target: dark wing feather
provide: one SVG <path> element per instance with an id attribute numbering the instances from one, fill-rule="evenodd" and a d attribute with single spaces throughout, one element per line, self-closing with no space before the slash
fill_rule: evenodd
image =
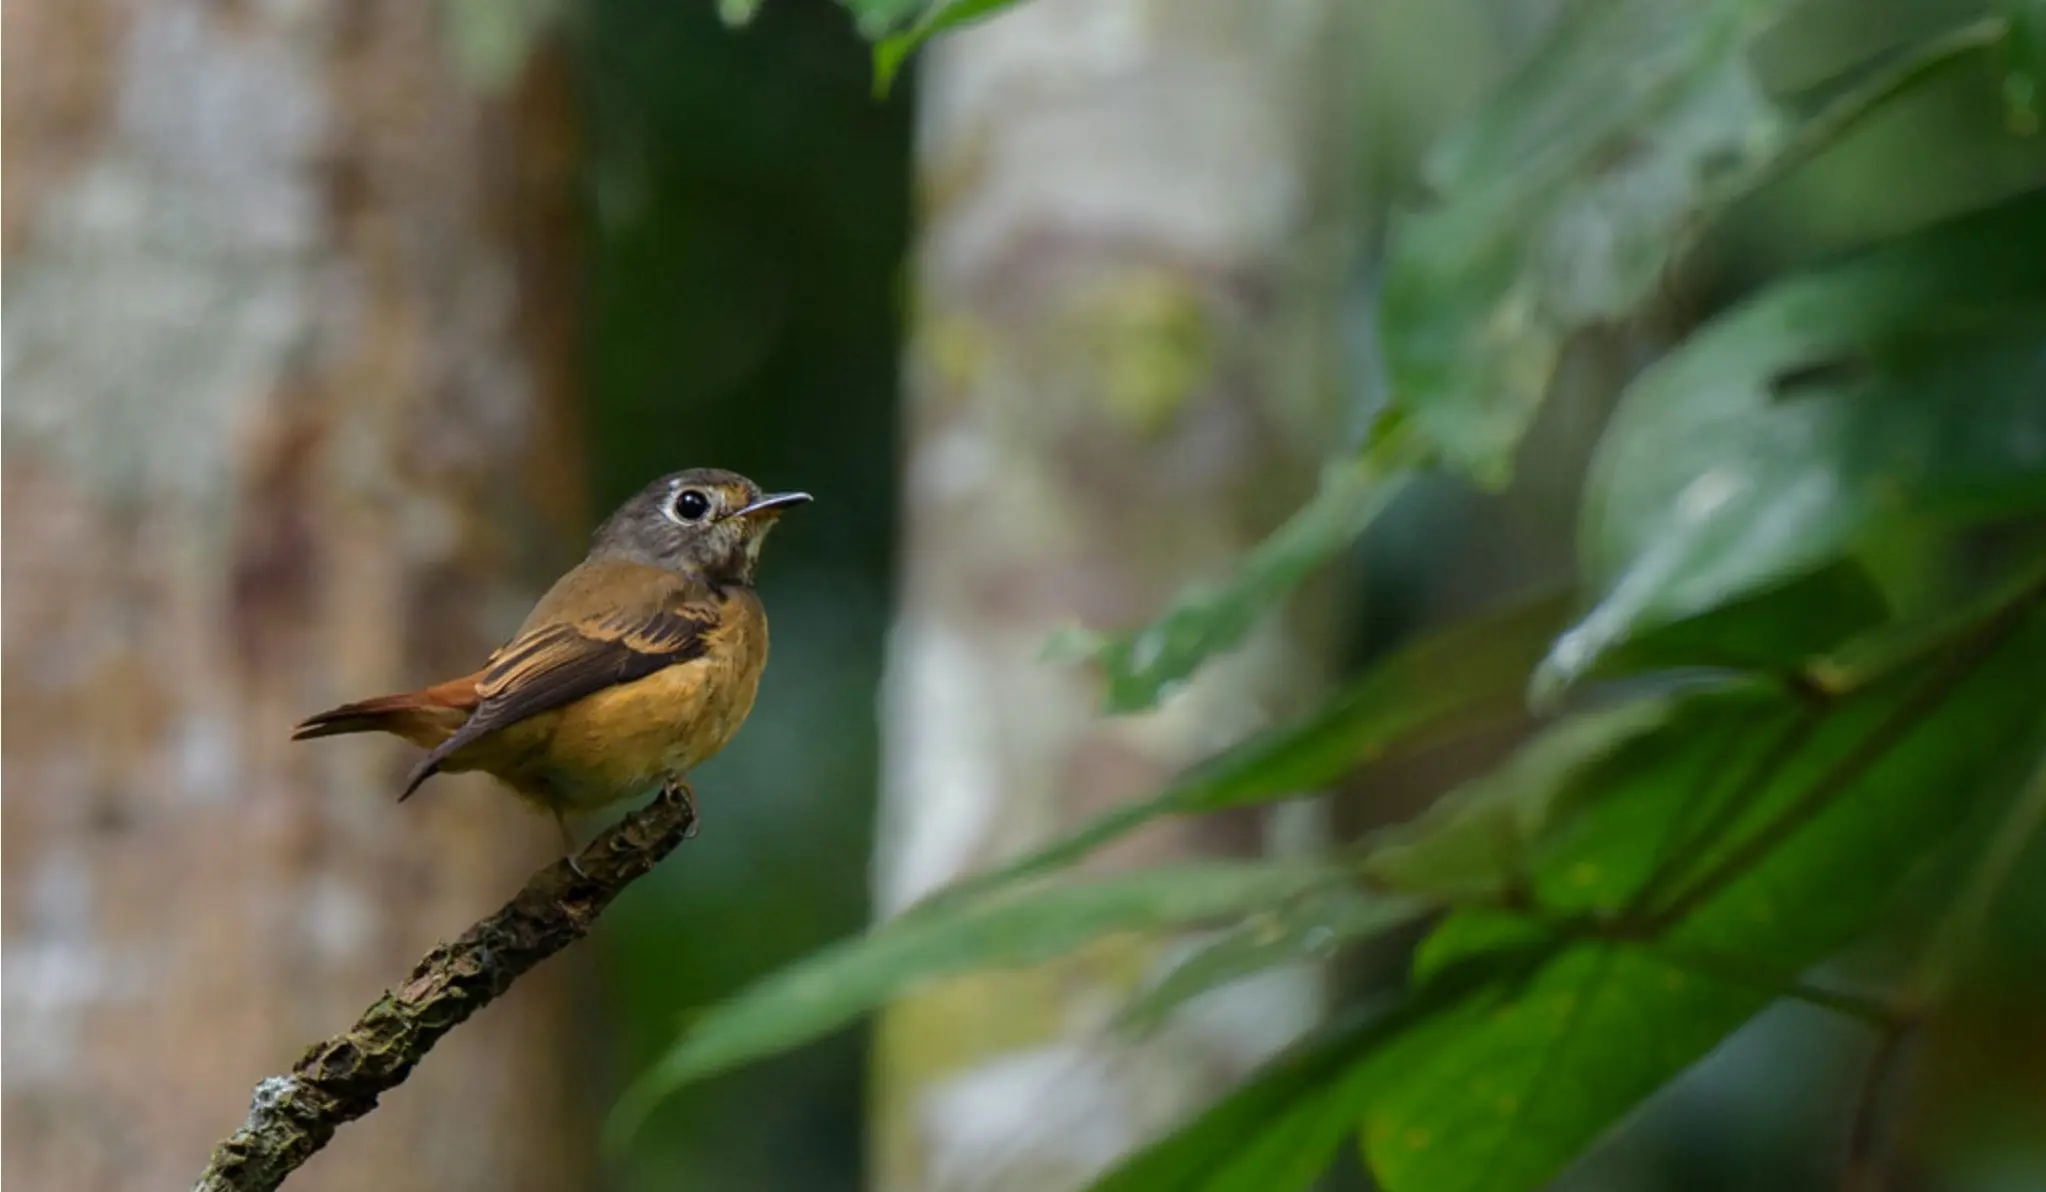
<path id="1" fill-rule="evenodd" d="M 546 711 L 563 706 L 611 686 L 628 683 L 671 666 L 701 657 L 707 649 L 707 635 L 718 621 L 715 608 L 695 601 L 668 603 L 540 627 L 522 634 L 495 653 L 476 688 L 481 700 L 474 714 L 459 730 L 429 753 L 410 775 L 399 800 L 407 798 L 455 752 L 488 733 Z"/>

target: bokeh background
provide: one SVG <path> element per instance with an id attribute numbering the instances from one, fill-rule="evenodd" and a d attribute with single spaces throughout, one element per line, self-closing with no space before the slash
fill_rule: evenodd
<path id="1" fill-rule="evenodd" d="M 1420 154 L 1527 54 L 1566 5 L 1542 0 L 1038 0 L 946 41 L 876 98 L 866 44 L 843 8 L 816 0 L 771 0 L 741 29 L 707 0 L 11 1 L 5 10 L 5 1178 L 16 1190 L 179 1187 L 242 1116 L 250 1086 L 347 1021 L 426 948 L 496 906 L 551 849 L 552 833 L 478 779 L 444 780 L 401 809 L 389 803 L 407 751 L 363 738 L 288 747 L 290 723 L 335 701 L 460 673 L 503 637 L 604 511 L 661 471 L 716 464 L 819 499 L 776 532 L 762 576 L 775 653 L 748 729 L 699 775 L 704 831 L 620 901 L 595 934 L 450 1038 L 404 1087 L 293 1181 L 307 1188 L 851 1189 L 1069 1186 L 1006 1100 L 961 1101 L 986 1128 L 915 1121 L 901 1106 L 943 1057 L 1064 1028 L 1027 1019 L 1048 993 L 974 987 L 668 1099 L 618 1162 L 599 1162 L 593 1133 L 621 1088 L 663 1052 L 688 1014 L 898 906 L 940 876 L 1018 849 L 1290 710 L 1414 633 L 1569 575 L 1579 482 L 1606 411 L 1632 371 L 1708 313 L 1781 271 L 2046 183 L 2040 137 L 2011 135 L 1995 69 L 1955 68 L 1740 205 L 1648 311 L 1574 339 L 1511 490 L 1488 496 L 1450 479 L 1422 482 L 1277 623 L 1170 709 L 1124 730 L 1095 728 L 1090 680 L 1036 653 L 1060 624 L 1136 624 L 1184 582 L 1217 574 L 1312 490 L 1318 465 L 1383 397 L 1368 316 L 1389 207 L 1422 199 Z M 1756 1022 L 1565 1177 L 1570 1188 L 1832 1188 L 1866 1044 L 1853 1028 L 1789 1007 Z M 2036 1013 L 2046 886 L 2034 865 L 2008 910 L 2008 991 L 1987 997 L 1996 1047 L 1964 1038 L 1940 1058 L 1897 1187 L 2046 1189 L 2046 1017 Z M 1152 835 L 1120 859 L 1295 847 L 1388 822 L 1500 754 L 1506 737 L 1423 759 L 1310 812 Z M 1988 6 L 1957 0 L 1811 0 L 1760 46 L 1761 74 L 1782 93 Z M 1307 1027 L 1333 988 L 1371 985 L 1397 969 L 1394 955 L 1288 977 L 1181 1039 L 1167 1084 L 1209 1092 Z M 940 795 L 958 736 L 998 742 L 981 759 L 1008 803 L 968 829 Z M 1031 1085 L 1049 1106 L 1122 1078 L 1052 1065 Z M 1939 560 L 1901 535 L 1887 566 L 1908 580 Z M 1178 1092 L 1128 1126 L 1143 1134 L 1185 1112 Z M 1120 980 L 1081 968 L 1057 989 Z"/>

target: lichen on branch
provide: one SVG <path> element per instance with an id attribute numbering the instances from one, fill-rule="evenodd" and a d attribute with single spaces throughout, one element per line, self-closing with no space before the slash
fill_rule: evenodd
<path id="1" fill-rule="evenodd" d="M 512 900 L 451 943 L 435 946 L 396 989 L 384 993 L 346 1032 L 313 1045 L 287 1075 L 267 1077 L 256 1086 L 247 1121 L 216 1148 L 194 1192 L 262 1192 L 279 1187 L 285 1178 L 329 1142 L 340 1125 L 368 1114 L 383 1093 L 397 1086 L 444 1034 L 503 993 L 526 971 L 586 934 L 607 904 L 690 834 L 696 821 L 690 800 L 673 788 L 596 837 L 572 863 L 565 857 L 535 874 Z"/>

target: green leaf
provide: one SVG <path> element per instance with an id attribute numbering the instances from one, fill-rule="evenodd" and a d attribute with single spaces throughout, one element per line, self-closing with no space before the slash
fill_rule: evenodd
<path id="1" fill-rule="evenodd" d="M 1424 815 L 1379 837 L 1362 863 L 1361 873 L 1385 889 L 1458 901 L 1505 899 L 1526 880 L 1526 863 L 1538 840 L 1569 810 L 1570 797 L 1596 789 L 1583 781 L 1585 774 L 1631 740 L 1666 726 L 1673 710 L 1669 699 L 1646 699 L 1570 718 L 1544 732 L 1500 766 L 1438 800 Z"/>
<path id="2" fill-rule="evenodd" d="M 2008 777 L 2001 761 L 2044 728 L 2035 675 L 2046 662 L 2046 620 L 2036 590 L 1940 651 L 1833 702 L 1819 703 L 1753 686 L 1689 699 L 1664 728 L 1637 739 L 1585 775 L 1573 799 L 1586 809 L 1544 842 L 1529 875 L 1532 899 L 1547 918 L 1578 936 L 1504 1003 L 1467 1016 L 1387 1086 L 1366 1111 L 1366 1148 L 1373 1169 L 1389 1192 L 1504 1192 L 1540 1186 L 1606 1127 L 1790 986 L 1795 975 L 1850 942 L 1872 922 L 1909 869 L 1948 837 L 1989 783 Z M 1451 917 L 1425 945 L 1415 962 L 1421 981 L 1546 930 L 1526 917 L 1474 910 Z"/>
<path id="3" fill-rule="evenodd" d="M 1744 673 L 1788 675 L 1808 666 L 1817 657 L 1884 624 L 1891 615 L 1883 594 L 1860 565 L 1844 559 L 1720 605 L 1698 615 L 1653 628 L 1605 653 L 1591 673 L 1601 677 L 1660 670 L 1703 668 Z M 1567 690 L 1563 675 L 1549 669 L 1537 675 L 1530 700 L 1538 709 L 1560 700 Z"/>
<path id="4" fill-rule="evenodd" d="M 1328 959 L 1343 946 L 1408 925 L 1432 909 L 1432 904 L 1419 899 L 1377 894 L 1350 886 L 1334 886 L 1309 892 L 1298 899 L 1254 913 L 1181 962 L 1122 1008 L 1115 1023 L 1117 1029 L 1143 1035 L 1161 1026 L 1171 1012 L 1192 999 L 1232 982 L 1273 968 Z"/>
<path id="5" fill-rule="evenodd" d="M 1630 316 L 1695 240 L 1737 199 L 1829 147 L 1882 105 L 1977 53 L 2014 42 L 2020 36 L 2009 19 L 1981 19 L 1858 65 L 1802 96 L 1780 100 L 1764 96 L 1747 61 L 1752 39 L 1789 8 L 1787 0 L 1617 0 L 1578 8 L 1495 98 L 1440 144 L 1423 167 L 1434 204 L 1393 219 L 1380 317 L 1387 366 L 1398 402 L 1448 460 L 1488 487 L 1505 484 L 1518 443 L 1539 406 L 1565 339 L 1578 328 Z"/>
<path id="6" fill-rule="evenodd" d="M 1104 710 L 1113 713 L 1135 712 L 1153 706 L 1211 656 L 1236 646 L 1263 616 L 1358 537 L 1403 488 L 1419 458 L 1403 425 L 1394 419 L 1360 458 L 1333 465 L 1325 471 L 1316 496 L 1248 554 L 1234 574 L 1220 584 L 1198 583 L 1188 586 L 1156 620 L 1139 630 L 1106 637 L 1094 652 L 1105 677 Z"/>
<path id="7" fill-rule="evenodd" d="M 924 43 L 941 32 L 987 18 L 1012 5 L 1017 0 L 938 0 L 925 8 L 913 25 L 906 29 L 890 33 L 877 41 L 873 53 L 874 90 L 877 97 L 886 97 L 903 63 Z"/>
<path id="8" fill-rule="evenodd" d="M 2023 546 L 1993 569 L 1987 583 L 1952 605 L 1928 609 L 1917 617 L 1885 626 L 1856 638 L 1806 666 L 1806 680 L 1821 691 L 1840 695 L 1863 687 L 1899 668 L 1924 659 L 1959 638 L 1967 636 L 2017 604 L 2046 592 L 2046 540 Z"/>
<path id="9" fill-rule="evenodd" d="M 1384 657 L 1307 719 L 1254 736 L 1186 772 L 1155 797 L 1107 812 L 1069 835 L 990 872 L 967 879 L 937 893 L 907 913 L 912 915 L 1063 867 L 1152 820 L 1167 815 L 1214 811 L 1309 794 L 1364 764 L 1399 751 L 1444 741 L 1483 725 L 1509 720 L 1520 713 L 1527 675 L 1565 619 L 1568 598 L 1558 595 L 1535 600 L 1426 636 Z"/>
<path id="10" fill-rule="evenodd" d="M 1471 1007 L 1497 1001 L 1497 991 L 1518 981 L 1547 954 L 1546 943 L 1527 948 L 1503 949 L 1473 959 L 1384 1011 L 1359 1014 L 1320 1033 L 1272 1063 L 1185 1126 L 1129 1158 L 1093 1186 L 1092 1192 L 1283 1192 L 1308 1186 L 1328 1165 L 1344 1139 L 1353 1132 L 1366 1104 L 1415 1052 L 1427 1054 L 1443 1021 L 1456 1021 Z"/>
<path id="11" fill-rule="evenodd" d="M 1349 879 L 1342 869 L 1306 860 L 1249 863 L 1219 862 L 1161 867 L 1045 888 L 1012 890 L 885 923 L 769 977 L 705 1014 L 621 1100 L 607 1129 L 607 1146 L 620 1146 L 659 1100 L 687 1083 L 821 1037 L 896 997 L 938 978 L 984 969 L 1030 965 L 1058 957 L 1113 933 L 1156 930 L 1249 913 Z"/>
<path id="12" fill-rule="evenodd" d="M 1376 1069 L 1358 1060 L 1391 1032 L 1384 1024 L 1369 1022 L 1319 1041 L 1318 1045 L 1269 1068 L 1178 1132 L 1129 1159 L 1093 1186 L 1094 1192 L 1285 1192 L 1308 1187 L 1328 1166 L 1345 1138 L 1353 1132 L 1363 1103 L 1378 1083 Z"/>
<path id="13" fill-rule="evenodd" d="M 1707 214 L 1750 185 L 1788 140 L 1784 115 L 1764 97 L 1745 60 L 1749 40 L 1787 7 L 1783 0 L 1617 0 L 1578 8 L 1499 94 L 1431 153 L 1423 170 L 1434 204 L 1392 220 L 1381 320 L 1387 366 L 1396 398 L 1450 461 L 1487 486 L 1504 485 L 1518 441 L 1539 407 L 1565 336 L 1578 326 L 1625 316 L 1636 307 Z"/>
<path id="14" fill-rule="evenodd" d="M 1609 651 L 1646 631 L 1692 617 L 1834 561 L 1862 538 L 1905 516 L 1956 524 L 2046 509 L 2046 305 L 2046 191 L 1975 217 L 1922 233 L 1831 270 L 1785 282 L 1715 322 L 1640 378 L 1624 395 L 1594 459 L 1583 519 L 1584 568 L 1602 599 L 1556 646 L 1536 679 L 1539 688 L 1565 688 Z"/>

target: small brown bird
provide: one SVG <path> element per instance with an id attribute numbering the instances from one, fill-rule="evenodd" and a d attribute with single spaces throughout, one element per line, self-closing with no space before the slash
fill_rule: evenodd
<path id="1" fill-rule="evenodd" d="M 406 780 L 400 802 L 436 772 L 484 771 L 501 779 L 524 800 L 551 813 L 568 841 L 565 817 L 668 787 L 695 806 L 685 775 L 728 743 L 750 712 L 768 650 L 768 623 L 752 583 L 762 543 L 782 512 L 812 498 L 800 492 L 765 494 L 747 478 L 724 470 L 696 469 L 664 476 L 630 499 L 596 530 L 588 556 L 547 591 L 512 639 L 473 674 L 414 691 L 344 704 L 297 725 L 294 740 L 368 731 L 389 732 L 431 750 Z"/>

